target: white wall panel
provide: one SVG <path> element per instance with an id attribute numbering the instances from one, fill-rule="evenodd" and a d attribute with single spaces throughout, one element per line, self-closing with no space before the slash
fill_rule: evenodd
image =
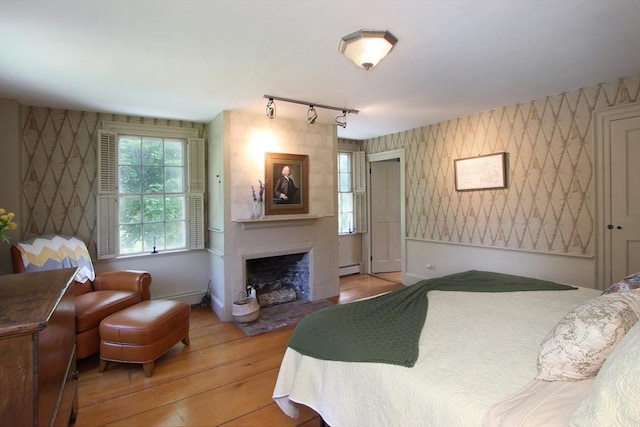
<path id="1" fill-rule="evenodd" d="M 530 277 L 562 283 L 593 288 L 601 288 L 595 284 L 595 263 L 593 257 L 549 254 L 469 245 L 407 239 L 407 263 L 406 276 L 402 283 L 412 284 L 420 280 L 470 270 L 484 270 Z"/>

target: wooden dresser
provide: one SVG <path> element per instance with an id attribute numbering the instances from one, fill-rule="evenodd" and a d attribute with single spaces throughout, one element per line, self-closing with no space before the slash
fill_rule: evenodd
<path id="1" fill-rule="evenodd" d="M 76 268 L 0 276 L 0 426 L 60 426 L 74 422 L 77 411 L 77 378 L 75 350 L 75 308 L 71 284 Z"/>

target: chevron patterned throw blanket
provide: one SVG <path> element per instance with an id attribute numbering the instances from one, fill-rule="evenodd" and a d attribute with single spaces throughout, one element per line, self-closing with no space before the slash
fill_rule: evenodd
<path id="1" fill-rule="evenodd" d="M 333 306 L 311 314 L 302 319 L 294 331 L 287 345 L 302 354 L 325 360 L 356 362 L 386 363 L 408 367 L 412 367 L 417 360 L 419 351 L 418 342 L 426 318 L 428 305 L 427 293 L 432 290 L 476 292 L 501 292 L 555 290 L 568 290 L 577 288 L 552 282 L 504 274 L 471 270 L 466 272 L 421 281 L 411 286 L 375 298 L 342 305 Z"/>
<path id="2" fill-rule="evenodd" d="M 44 235 L 15 244 L 21 253 L 23 263 L 26 272 L 32 272 L 77 267 L 78 271 L 75 278 L 77 282 L 84 283 L 88 280 L 92 282 L 95 278 L 95 274 L 90 256 L 86 247 L 83 241 L 74 237 L 63 236 L 59 235 Z"/>

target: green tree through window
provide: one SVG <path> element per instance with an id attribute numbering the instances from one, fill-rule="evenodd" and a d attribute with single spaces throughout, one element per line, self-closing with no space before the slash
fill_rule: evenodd
<path id="1" fill-rule="evenodd" d="M 186 197 L 185 172 L 185 152 L 186 140 L 128 135 L 121 135 L 118 139 L 118 191 L 119 195 L 118 222 L 120 254 L 132 254 L 163 250 L 186 248 Z"/>

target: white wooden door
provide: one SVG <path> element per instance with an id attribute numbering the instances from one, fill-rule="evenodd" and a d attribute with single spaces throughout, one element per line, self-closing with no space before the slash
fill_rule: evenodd
<path id="1" fill-rule="evenodd" d="M 401 218 L 400 163 L 397 159 L 382 161 L 370 162 L 371 174 L 371 268 L 373 273 L 401 271 Z"/>
<path id="2" fill-rule="evenodd" d="M 626 275 L 640 271 L 640 106 L 634 116 L 617 120 L 611 120 L 610 125 L 610 159 L 611 163 L 610 184 L 610 224 L 607 224 L 607 230 L 610 234 L 611 248 L 611 273 L 610 282 L 618 280 Z"/>

